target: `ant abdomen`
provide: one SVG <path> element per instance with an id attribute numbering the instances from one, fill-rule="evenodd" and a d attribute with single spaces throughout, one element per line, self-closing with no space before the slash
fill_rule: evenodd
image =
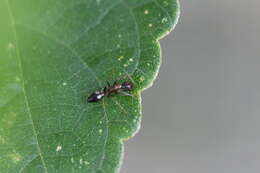
<path id="1" fill-rule="evenodd" d="M 90 102 L 96 102 L 100 100 L 104 97 L 104 93 L 101 91 L 97 91 L 93 93 L 88 97 L 87 101 Z"/>

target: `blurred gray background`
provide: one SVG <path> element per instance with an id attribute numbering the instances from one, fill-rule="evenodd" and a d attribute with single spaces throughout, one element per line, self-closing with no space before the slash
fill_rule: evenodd
<path id="1" fill-rule="evenodd" d="M 179 23 L 174 31 L 167 37 L 161 40 L 163 60 L 159 75 L 153 87 L 143 92 L 143 120 L 140 132 L 125 144 L 125 155 L 121 173 L 260 173 L 260 167 L 260 36 L 260 1 L 254 0 L 198 0 L 196 1 L 181 1 L 182 11 Z"/>

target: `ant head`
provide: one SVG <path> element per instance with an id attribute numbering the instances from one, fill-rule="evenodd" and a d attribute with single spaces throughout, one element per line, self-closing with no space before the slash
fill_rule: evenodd
<path id="1" fill-rule="evenodd" d="M 133 88 L 133 84 L 130 82 L 124 82 L 121 84 L 121 88 L 125 91 L 131 91 Z"/>

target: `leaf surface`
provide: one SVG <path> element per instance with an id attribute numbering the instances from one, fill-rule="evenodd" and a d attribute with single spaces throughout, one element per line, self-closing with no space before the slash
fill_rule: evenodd
<path id="1" fill-rule="evenodd" d="M 140 126 L 140 91 L 150 86 L 155 78 L 160 65 L 160 49 L 158 40 L 172 29 L 176 23 L 179 13 L 179 5 L 177 0 L 56 0 L 1 0 L 0 5 L 0 94 L 0 172 L 48 173 L 97 172 L 113 173 L 119 170 L 122 158 L 123 148 L 122 141 L 128 139 L 136 133 Z M 97 103 L 86 103 L 86 97 L 93 92 L 106 86 L 107 81 L 111 83 L 118 79 L 134 81 L 135 88 L 131 93 L 133 97 L 116 94 Z M 127 79 L 121 78 L 128 75 Z"/>

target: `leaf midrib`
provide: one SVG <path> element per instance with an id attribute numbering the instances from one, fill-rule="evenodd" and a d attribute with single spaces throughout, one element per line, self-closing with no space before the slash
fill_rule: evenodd
<path id="1" fill-rule="evenodd" d="M 32 117 L 31 111 L 29 105 L 28 100 L 25 89 L 24 75 L 23 72 L 21 59 L 19 50 L 18 46 L 17 33 L 15 27 L 15 22 L 14 20 L 12 11 L 10 5 L 9 0 L 5 0 L 7 7 L 8 13 L 11 23 L 11 31 L 13 34 L 14 40 L 16 47 L 16 55 L 18 59 L 19 62 L 18 62 L 20 70 L 20 72 L 22 79 L 22 88 L 25 101 L 27 111 L 28 111 L 29 118 L 31 122 L 34 136 L 35 136 L 38 153 L 42 162 L 43 167 L 46 173 L 48 173 L 47 167 L 42 155 L 42 153 L 39 145 L 38 138 Z"/>

